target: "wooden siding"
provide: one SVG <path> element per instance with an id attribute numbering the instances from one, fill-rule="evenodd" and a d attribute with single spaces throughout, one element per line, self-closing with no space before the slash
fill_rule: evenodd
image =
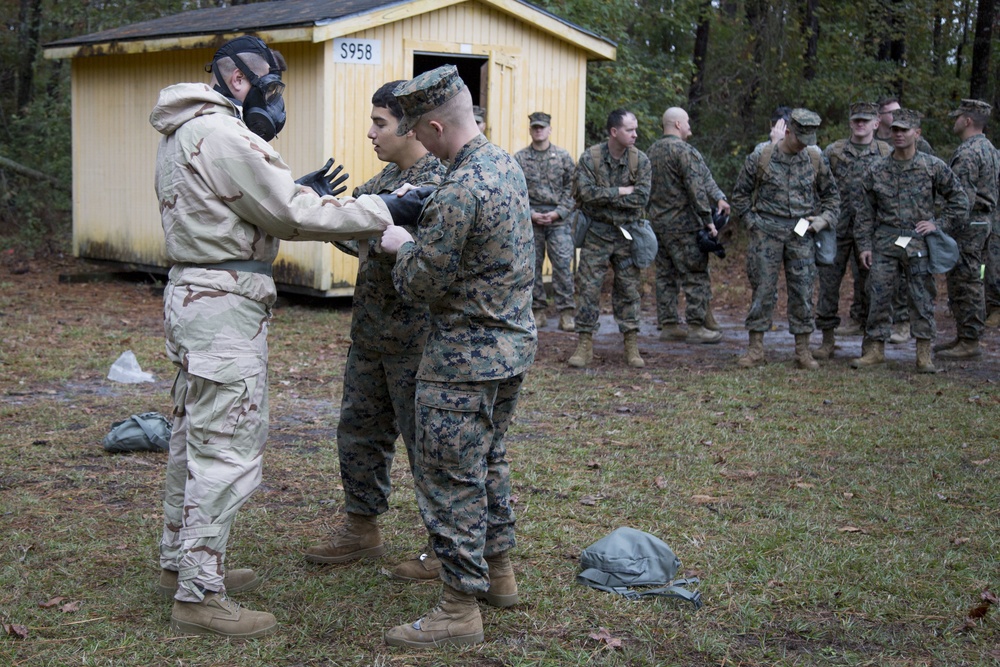
<path id="1" fill-rule="evenodd" d="M 587 52 L 492 7 L 472 0 L 355 33 L 349 37 L 381 40 L 381 65 L 334 63 L 333 41 L 274 43 L 288 61 L 286 100 L 288 117 L 285 131 L 273 142 L 296 176 L 314 170 L 332 155 L 349 170 L 348 192 L 382 169 L 366 136 L 370 121 L 370 96 L 385 81 L 411 78 L 414 52 L 457 53 L 488 58 L 487 137 L 511 153 L 530 143 L 527 115 L 535 110 L 553 114 L 553 142 L 577 157 L 583 150 Z M 158 134 L 148 125 L 148 116 L 160 89 L 178 81 L 206 81 L 203 65 L 212 58 L 210 49 L 73 58 L 74 252 L 80 256 L 153 266 L 167 266 L 153 183 Z M 275 268 L 276 281 L 328 294 L 350 294 L 357 272 L 357 260 L 323 243 L 283 243 Z"/>

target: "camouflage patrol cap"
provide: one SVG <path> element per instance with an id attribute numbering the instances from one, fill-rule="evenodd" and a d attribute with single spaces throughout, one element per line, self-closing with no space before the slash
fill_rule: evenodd
<path id="1" fill-rule="evenodd" d="M 473 105 L 473 115 L 477 123 L 485 122 L 485 109 L 478 105 Z"/>
<path id="2" fill-rule="evenodd" d="M 921 125 L 922 114 L 914 110 L 902 108 L 892 111 L 893 119 L 891 126 L 892 128 L 915 129 L 919 129 Z"/>
<path id="3" fill-rule="evenodd" d="M 549 114 L 542 112 L 533 112 L 529 117 L 530 126 L 533 127 L 539 126 L 544 127 L 550 126 L 551 118 Z"/>
<path id="4" fill-rule="evenodd" d="M 816 134 L 816 129 L 820 126 L 821 122 L 820 116 L 816 113 L 807 109 L 801 108 L 797 108 L 792 110 L 788 124 L 790 129 L 803 144 L 807 145 L 814 145 L 817 143 Z"/>
<path id="5" fill-rule="evenodd" d="M 865 120 L 873 120 L 878 117 L 878 106 L 876 103 L 859 101 L 852 104 L 850 108 L 850 120 L 862 119 Z"/>
<path id="6" fill-rule="evenodd" d="M 396 134 L 401 137 L 413 129 L 422 115 L 440 106 L 458 94 L 466 86 L 454 65 L 446 65 L 420 74 L 411 80 L 396 87 L 393 92 L 403 111 L 404 115 L 397 127 Z"/>
<path id="7" fill-rule="evenodd" d="M 977 113 L 987 117 L 991 116 L 992 107 L 989 103 L 976 99 L 962 99 L 959 108 L 949 113 L 949 117 L 956 117 L 968 113 Z"/>

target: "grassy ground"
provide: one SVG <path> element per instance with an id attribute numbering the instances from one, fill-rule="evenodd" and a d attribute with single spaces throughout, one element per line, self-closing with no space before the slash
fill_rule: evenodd
<path id="1" fill-rule="evenodd" d="M 268 584 L 239 601 L 277 614 L 281 631 L 265 640 L 243 643 L 173 636 L 168 627 L 170 604 L 153 593 L 164 455 L 106 455 L 98 444 L 112 422 L 141 411 L 169 412 L 170 368 L 162 353 L 159 297 L 150 285 L 131 282 L 59 284 L 55 274 L 80 270 L 71 260 L 59 264 L 0 273 L 0 619 L 0 665 L 983 665 L 1000 664 L 1000 611 L 988 606 L 980 619 L 983 591 L 1000 592 L 999 395 L 996 358 L 934 376 L 912 375 L 910 357 L 869 372 L 851 371 L 845 354 L 816 373 L 795 372 L 786 362 L 747 372 L 732 364 L 743 338 L 738 323 L 728 322 L 726 343 L 695 355 L 644 336 L 641 343 L 651 364 L 640 373 L 624 368 L 614 336 L 600 342 L 596 367 L 582 373 L 564 368 L 572 336 L 543 331 L 539 360 L 529 376 L 509 441 L 518 516 L 517 570 L 523 603 L 507 611 L 483 607 L 487 643 L 460 651 L 409 652 L 384 646 L 381 633 L 389 626 L 416 618 L 437 601 L 437 585 L 400 585 L 379 570 L 417 551 L 424 540 L 405 464 L 394 466 L 395 493 L 382 525 L 390 552 L 380 561 L 345 567 L 310 566 L 298 554 L 333 524 L 342 505 L 334 438 L 350 311 L 300 300 L 277 307 L 271 337 L 272 427 L 262 487 L 237 518 L 227 562 L 268 572 Z M 705 605 L 700 611 L 670 600 L 629 601 L 575 584 L 579 551 L 622 524 L 649 531 L 665 539 L 682 559 L 684 572 L 700 576 Z M 127 348 L 159 379 L 153 384 L 127 387 L 103 379 L 112 361 Z M 603 627 L 620 647 L 590 638 Z"/>

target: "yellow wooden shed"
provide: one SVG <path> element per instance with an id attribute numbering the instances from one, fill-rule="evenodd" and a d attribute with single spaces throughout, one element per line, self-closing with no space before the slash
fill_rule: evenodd
<path id="1" fill-rule="evenodd" d="M 486 109 L 488 138 L 511 153 L 530 143 L 527 114 L 541 110 L 553 115 L 552 141 L 577 155 L 583 150 L 587 61 L 615 59 L 615 44 L 521 0 L 285 0 L 192 11 L 46 44 L 46 58 L 72 58 L 73 246 L 76 256 L 162 272 L 168 267 L 153 184 L 158 135 L 147 122 L 149 113 L 161 88 L 182 81 L 208 81 L 204 66 L 223 42 L 241 34 L 254 33 L 282 52 L 288 64 L 286 98 L 288 119 L 284 131 L 272 142 L 297 176 L 314 170 L 332 155 L 350 171 L 349 189 L 364 182 L 382 168 L 367 138 L 371 94 L 386 81 L 409 78 L 445 63 L 456 65 L 478 104 Z M 352 294 L 358 262 L 326 243 L 283 243 L 274 267 L 275 280 L 283 290 L 332 296 Z"/>

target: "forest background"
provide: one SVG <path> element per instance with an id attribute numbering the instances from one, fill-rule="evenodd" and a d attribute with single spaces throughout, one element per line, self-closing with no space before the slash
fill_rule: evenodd
<path id="1" fill-rule="evenodd" d="M 589 64 L 586 124 L 587 144 L 603 140 L 606 115 L 617 106 L 631 109 L 639 120 L 639 148 L 646 149 L 660 134 L 660 116 L 666 107 L 677 105 L 690 111 L 694 133 L 690 143 L 700 148 L 724 191 L 731 188 L 745 155 L 767 135 L 769 117 L 777 105 L 809 107 L 821 114 L 820 146 L 847 135 L 847 113 L 850 102 L 898 94 L 903 105 L 926 114 L 923 132 L 941 158 L 947 159 L 956 143 L 947 114 L 964 96 L 985 99 L 1000 108 L 1000 51 L 995 44 L 1000 16 L 1000 0 L 658 0 L 539 0 L 533 4 L 618 43 L 618 60 Z M 0 175 L 0 237 L 29 251 L 58 251 L 69 246 L 71 161 L 69 60 L 44 60 L 41 47 L 48 42 L 194 9 L 240 4 L 239 0 L 0 0 L 4 25 L 0 40 Z M 995 121 L 986 133 L 998 144 Z"/>

